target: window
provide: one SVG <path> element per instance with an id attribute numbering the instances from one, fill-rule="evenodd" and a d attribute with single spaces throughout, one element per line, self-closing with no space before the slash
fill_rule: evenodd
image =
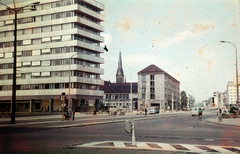
<path id="1" fill-rule="evenodd" d="M 33 45 L 41 44 L 41 41 L 43 40 L 39 39 L 33 39 L 32 42 Z"/>
<path id="2" fill-rule="evenodd" d="M 143 81 L 142 83 L 142 87 L 146 87 L 146 81 Z"/>
<path id="3" fill-rule="evenodd" d="M 13 31 L 10 31 L 6 32 L 6 37 L 12 37 L 13 35 Z"/>
<path id="4" fill-rule="evenodd" d="M 150 88 L 151 93 L 155 93 L 155 88 Z"/>
<path id="5" fill-rule="evenodd" d="M 62 53 L 61 52 L 61 48 L 53 48 L 52 50 L 52 54 Z"/>
<path id="6" fill-rule="evenodd" d="M 24 29 L 23 31 L 23 35 L 33 34 L 32 33 L 32 29 Z"/>
<path id="7" fill-rule="evenodd" d="M 126 94 L 126 98 L 129 99 L 129 94 Z"/>
<path id="8" fill-rule="evenodd" d="M 108 94 L 106 94 L 106 99 L 108 99 Z"/>
<path id="9" fill-rule="evenodd" d="M 32 50 L 28 50 L 30 51 L 22 51 L 22 56 L 32 56 Z"/>
<path id="10" fill-rule="evenodd" d="M 46 26 L 41 28 L 41 32 L 50 32 L 51 30 L 51 26 Z"/>
<path id="11" fill-rule="evenodd" d="M 62 30 L 61 29 L 61 25 L 53 25 L 52 27 L 52 31 Z"/>
<path id="12" fill-rule="evenodd" d="M 146 88 L 142 88 L 142 94 L 145 94 L 146 92 Z"/>
<path id="13" fill-rule="evenodd" d="M 66 17 L 71 17 L 73 13 L 71 12 L 66 12 Z"/>
<path id="14" fill-rule="evenodd" d="M 41 16 L 37 16 L 36 18 L 35 16 L 35 21 L 37 22 L 41 21 L 42 17 Z"/>
<path id="15" fill-rule="evenodd" d="M 55 13 L 57 14 L 53 14 L 51 15 L 52 19 L 51 17 L 52 21 L 53 19 L 57 19 L 61 18 L 61 13 Z"/>
<path id="16" fill-rule="evenodd" d="M 145 99 L 145 94 L 142 94 L 142 99 Z"/>
<path id="17" fill-rule="evenodd" d="M 150 81 L 150 86 L 153 87 L 155 86 L 154 81 Z"/>
<path id="18" fill-rule="evenodd" d="M 42 21 L 52 20 L 51 19 L 51 15 L 46 15 L 42 16 Z"/>
<path id="19" fill-rule="evenodd" d="M 47 3 L 49 4 L 44 4 L 42 5 L 42 9 L 50 9 L 51 7 L 51 3 Z"/>
<path id="20" fill-rule="evenodd" d="M 154 80 L 154 75 L 150 75 L 150 80 Z"/>
<path id="21" fill-rule="evenodd" d="M 155 99 L 155 94 L 150 94 L 151 99 Z"/>
<path id="22" fill-rule="evenodd" d="M 142 75 L 142 81 L 146 81 L 146 75 Z"/>
<path id="23" fill-rule="evenodd" d="M 71 29 L 72 28 L 72 24 L 70 23 L 66 24 L 62 24 L 62 30 Z"/>
<path id="24" fill-rule="evenodd" d="M 33 28 L 33 33 L 41 33 L 41 27 L 36 27 L 38 28 Z"/>

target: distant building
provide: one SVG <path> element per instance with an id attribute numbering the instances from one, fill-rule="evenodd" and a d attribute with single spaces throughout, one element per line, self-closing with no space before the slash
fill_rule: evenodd
<path id="1" fill-rule="evenodd" d="M 154 65 L 150 65 L 144 69 L 139 72 L 138 73 L 138 103 L 139 101 L 138 109 L 142 109 L 146 108 L 149 110 L 151 106 L 160 106 L 160 109 L 170 109 L 174 108 L 175 109 L 179 107 L 180 106 L 179 95 L 180 86 L 180 82 L 164 71 L 158 67 Z M 173 101 L 173 106 L 172 104 Z"/>
<path id="2" fill-rule="evenodd" d="M 104 21 L 104 16 L 100 12 L 104 10 L 104 5 L 94 0 L 41 0 L 39 5 L 35 5 L 36 11 L 24 10 L 19 10 L 17 24 L 18 24 L 17 35 L 17 70 L 16 111 L 41 111 L 44 107 L 50 111 L 61 111 L 61 102 L 60 97 L 64 91 L 66 98 L 66 103 L 68 106 L 69 86 L 72 87 L 70 91 L 72 104 L 72 109 L 76 109 L 80 107 L 83 112 L 88 105 L 94 107 L 103 98 L 103 91 L 100 90 L 100 85 L 104 85 L 100 77 L 105 71 L 99 67 L 104 63 L 104 59 L 100 56 L 105 50 L 99 45 L 105 39 L 99 34 L 104 31 L 104 27 L 100 23 Z M 13 69 L 14 35 L 14 12 L 5 8 L 7 7 L 2 5 L 0 7 L 0 108 L 9 111 L 11 107 Z M 18 8 L 37 1 L 31 0 L 15 4 Z M 8 5 L 14 8 L 13 4 Z"/>
<path id="3" fill-rule="evenodd" d="M 236 83 L 235 85 L 234 81 L 229 81 L 227 86 L 227 90 L 228 102 L 229 107 L 237 105 L 236 104 L 237 100 Z M 238 86 L 239 92 L 240 95 L 240 86 Z M 239 94 L 239 98 L 240 100 L 240 96 Z"/>
<path id="4" fill-rule="evenodd" d="M 101 86 L 101 90 L 104 90 L 104 94 L 103 101 L 104 105 L 108 108 L 108 107 L 115 108 L 130 108 L 131 106 L 131 102 L 133 103 L 132 107 L 133 109 L 137 109 L 138 93 L 137 88 L 138 90 L 138 85 L 136 82 L 132 83 L 132 93 L 131 90 L 131 83 L 112 83 L 109 81 L 105 81 L 104 84 L 104 86 Z"/>

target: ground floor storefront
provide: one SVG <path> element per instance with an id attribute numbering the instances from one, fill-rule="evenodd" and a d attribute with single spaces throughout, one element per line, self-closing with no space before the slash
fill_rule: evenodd
<path id="1" fill-rule="evenodd" d="M 69 105 L 68 100 L 65 100 L 63 101 L 59 99 L 43 99 L 37 100 L 32 99 L 28 100 L 17 100 L 15 103 L 16 112 L 55 112 L 64 111 L 64 112 L 68 111 L 68 107 Z M 98 110 L 99 104 L 99 100 L 97 99 L 92 99 L 94 100 L 88 99 L 72 99 L 71 111 L 82 112 L 92 112 L 95 110 L 99 111 Z M 11 101 L 7 100 L 3 101 L 0 101 L 0 111 L 3 112 L 10 112 L 11 110 Z"/>

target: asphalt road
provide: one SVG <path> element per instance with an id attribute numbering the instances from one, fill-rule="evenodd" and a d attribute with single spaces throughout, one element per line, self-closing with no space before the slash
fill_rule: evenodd
<path id="1" fill-rule="evenodd" d="M 0 153 L 140 153 L 153 153 L 153 151 L 141 150 L 117 149 L 72 148 L 72 145 L 98 141 L 131 141 L 131 134 L 126 133 L 123 128 L 124 126 L 124 122 L 117 123 L 110 123 L 106 124 L 64 128 L 50 128 L 38 127 L 38 125 L 34 127 L 23 126 L 19 127 L 0 127 Z M 203 113 L 203 119 L 199 121 L 198 117 L 194 117 L 184 114 L 172 117 L 171 115 L 167 116 L 159 115 L 154 119 L 141 120 L 137 121 L 136 141 L 149 142 L 175 143 L 188 144 L 212 145 L 225 146 L 240 146 L 240 130 L 238 127 L 218 125 L 206 122 L 206 118 L 213 117 L 213 112 Z M 164 152 L 167 153 L 175 153 L 173 152 Z M 90 121 L 98 121 L 93 119 Z M 129 117 L 125 118 L 129 120 Z"/>

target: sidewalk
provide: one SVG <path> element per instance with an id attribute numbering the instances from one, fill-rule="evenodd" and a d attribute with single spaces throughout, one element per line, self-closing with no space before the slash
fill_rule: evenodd
<path id="1" fill-rule="evenodd" d="M 214 118 L 210 118 L 206 120 L 207 122 L 221 125 L 236 126 L 240 127 L 240 118 L 222 118 L 222 122 L 218 122 L 218 117 Z"/>

